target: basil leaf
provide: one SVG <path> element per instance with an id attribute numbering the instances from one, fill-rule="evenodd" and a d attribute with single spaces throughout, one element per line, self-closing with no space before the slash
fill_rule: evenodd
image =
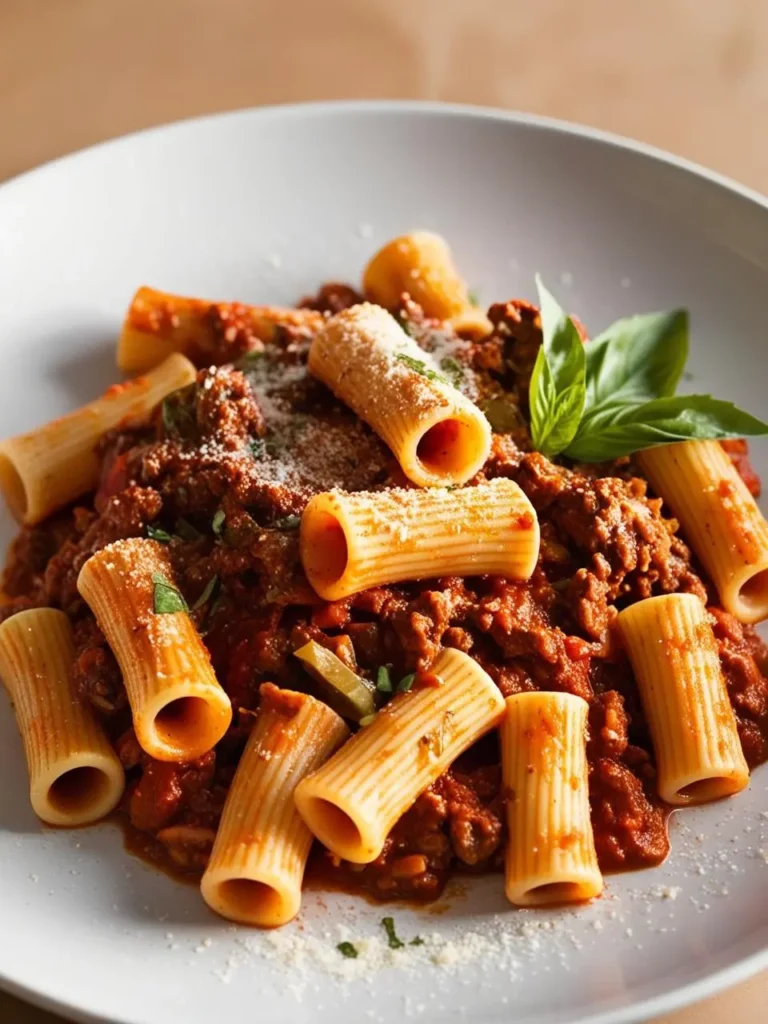
<path id="1" fill-rule="evenodd" d="M 193 611 L 203 607 L 208 601 L 212 595 L 215 588 L 218 582 L 218 575 L 214 574 L 208 582 L 201 594 L 191 607 Z"/>
<path id="2" fill-rule="evenodd" d="M 587 381 L 587 390 L 585 418 L 604 405 L 642 402 L 674 395 L 688 356 L 688 314 L 684 309 L 667 313 L 655 313 L 635 316 L 619 320 L 585 346 Z"/>
<path id="3" fill-rule="evenodd" d="M 154 585 L 153 600 L 153 607 L 155 614 L 170 614 L 189 611 L 188 606 L 184 598 L 176 587 L 160 573 L 153 573 L 152 580 Z"/>
<path id="4" fill-rule="evenodd" d="M 574 459 L 587 462 L 603 462 L 655 446 L 693 439 L 719 439 L 768 434 L 768 425 L 728 402 L 715 399 L 708 395 L 685 395 L 659 398 L 648 402 L 628 406 L 607 408 L 582 424 L 576 437 L 564 453 Z"/>
<path id="5" fill-rule="evenodd" d="M 534 448 L 549 456 L 553 456 L 564 450 L 575 437 L 584 407 L 586 391 L 585 384 L 586 362 L 583 344 L 575 326 L 537 276 L 536 280 L 539 293 L 543 338 L 535 363 L 529 387 L 529 399 L 531 418 L 531 435 Z"/>

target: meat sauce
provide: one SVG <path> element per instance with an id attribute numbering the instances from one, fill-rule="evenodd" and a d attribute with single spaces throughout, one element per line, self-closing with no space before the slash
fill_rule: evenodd
<path id="1" fill-rule="evenodd" d="M 665 510 L 627 460 L 606 467 L 558 465 L 531 450 L 525 425 L 528 380 L 541 338 L 537 309 L 518 300 L 490 308 L 493 333 L 472 343 L 425 319 L 418 306 L 406 298 L 401 316 L 420 345 L 459 366 L 460 387 L 487 412 L 495 431 L 491 456 L 474 482 L 506 476 L 518 482 L 536 508 L 541 530 L 540 560 L 530 582 L 450 577 L 376 588 L 331 604 L 318 599 L 305 581 L 298 558 L 298 518 L 311 495 L 327 489 L 374 490 L 407 483 L 383 442 L 306 372 L 307 328 L 282 328 L 267 346 L 215 328 L 221 317 L 204 303 L 198 312 L 206 359 L 195 384 L 172 397 L 151 424 L 103 438 L 101 487 L 92 498 L 20 533 L 12 548 L 4 584 L 9 600 L 0 615 L 47 604 L 64 610 L 72 619 L 76 643 L 75 680 L 112 738 L 128 777 L 126 797 L 115 819 L 123 823 L 128 849 L 184 880 L 197 880 L 207 862 L 225 799 L 251 726 L 264 681 L 321 696 L 292 653 L 312 638 L 369 679 L 385 664 L 395 679 L 414 672 L 428 686 L 430 664 L 444 645 L 468 652 L 490 674 L 504 696 L 538 688 L 576 693 L 590 704 L 588 752 L 592 817 L 599 863 L 604 872 L 654 866 L 668 855 L 667 809 L 655 795 L 655 764 L 638 691 L 615 628 L 616 610 L 644 597 L 671 592 L 696 593 L 710 604 L 718 650 L 748 763 L 753 766 L 768 758 L 768 686 L 765 648 L 756 633 L 716 606 L 716 594 Z M 76 587 L 77 573 L 91 554 L 117 539 L 148 535 L 164 541 L 190 607 L 205 593 L 208 599 L 192 613 L 234 710 L 232 727 L 214 750 L 190 764 L 162 764 L 145 755 L 135 738 L 118 665 Z M 501 870 L 506 831 L 497 740 L 492 735 L 481 740 L 422 794 L 393 829 L 380 856 L 370 865 L 351 865 L 316 846 L 307 872 L 310 884 L 364 892 L 378 899 L 435 900 L 451 876 Z M 335 312 L 359 299 L 347 286 L 329 285 L 303 304 L 322 313 Z M 743 441 L 724 446 L 753 494 L 760 488 Z M 168 327 L 161 316 L 149 326 L 160 336 Z"/>

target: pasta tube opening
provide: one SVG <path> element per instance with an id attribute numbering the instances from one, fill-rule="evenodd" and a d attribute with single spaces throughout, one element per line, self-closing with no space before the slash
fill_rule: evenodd
<path id="1" fill-rule="evenodd" d="M 247 877 L 226 879 L 218 883 L 209 881 L 205 897 L 210 906 L 229 919 L 263 926 L 266 920 L 275 920 L 276 926 L 291 919 L 298 913 L 301 895 L 277 882 L 273 884 Z"/>
<path id="2" fill-rule="evenodd" d="M 93 820 L 94 815 L 100 817 L 111 809 L 115 783 L 122 787 L 122 781 L 116 773 L 90 763 L 69 769 L 58 775 L 50 785 L 44 800 L 46 806 L 56 814 L 66 818 L 67 823 L 75 824 L 80 820 L 85 822 Z"/>
<path id="3" fill-rule="evenodd" d="M 20 523 L 26 520 L 28 509 L 27 488 L 20 469 L 14 459 L 12 448 L 5 450 L 0 449 L 0 490 L 14 518 Z"/>
<path id="4" fill-rule="evenodd" d="M 301 810 L 302 816 L 317 839 L 339 856 L 353 862 L 359 861 L 361 850 L 371 843 L 371 837 L 364 821 L 357 823 L 352 813 L 348 813 L 337 804 L 321 797 L 310 796 L 302 803 Z"/>
<path id="5" fill-rule="evenodd" d="M 521 902 L 528 906 L 550 906 L 558 904 L 585 901 L 592 899 L 595 894 L 594 878 L 591 876 L 586 880 L 560 881 L 540 884 L 521 892 Z"/>
<path id="6" fill-rule="evenodd" d="M 676 794 L 680 802 L 699 803 L 708 802 L 732 795 L 744 788 L 742 774 L 736 771 L 727 775 L 703 777 L 679 788 Z"/>
<path id="7" fill-rule="evenodd" d="M 325 586 L 336 585 L 343 577 L 348 565 L 349 553 L 344 527 L 336 516 L 329 512 L 322 511 L 317 514 L 306 518 L 306 522 L 302 522 L 302 538 L 304 567 L 310 579 L 315 579 Z"/>
<path id="8" fill-rule="evenodd" d="M 443 478 L 452 478 L 458 474 L 463 477 L 466 465 L 471 463 L 484 440 L 479 435 L 477 419 L 448 418 L 440 421 L 426 430 L 418 440 L 416 447 L 416 457 L 426 473 Z"/>
<path id="9" fill-rule="evenodd" d="M 746 622 L 758 622 L 768 617 L 768 568 L 761 570 L 750 576 L 743 582 L 737 592 L 734 604 L 741 612 L 736 617 Z"/>
<path id="10" fill-rule="evenodd" d="M 210 702 L 203 697 L 185 696 L 172 699 L 159 709 L 150 728 L 155 732 L 156 743 L 185 752 L 185 756 L 201 756 L 188 753 L 200 746 L 202 754 L 213 747 L 220 737 L 221 713 L 219 706 L 212 707 Z"/>

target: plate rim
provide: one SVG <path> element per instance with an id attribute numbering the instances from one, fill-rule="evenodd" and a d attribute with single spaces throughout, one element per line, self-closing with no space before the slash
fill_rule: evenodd
<path id="1" fill-rule="evenodd" d="M 768 195 L 720 172 L 661 148 L 618 133 L 595 128 L 578 122 L 490 106 L 423 100 L 368 99 L 364 100 L 329 100 L 252 106 L 187 117 L 122 134 L 70 152 L 23 171 L 0 183 L 0 201 L 8 201 L 15 190 L 26 186 L 28 182 L 58 173 L 59 169 L 100 151 L 131 146 L 138 138 L 177 131 L 192 130 L 210 123 L 236 119 L 253 120 L 290 119 L 296 117 L 335 117 L 350 114 L 399 114 L 403 116 L 460 117 L 517 125 L 552 134 L 583 139 L 626 152 L 675 169 L 768 211 Z M 695 980 L 626 1006 L 580 1017 L 574 1024 L 637 1024 L 663 1013 L 674 1012 L 749 979 L 768 967 L 768 949 L 767 945 Z M 9 977 L 0 964 L 0 988 L 38 1008 L 64 1015 L 67 1019 L 91 1023 L 104 1020 L 81 1006 L 49 996 Z M 130 1024 L 127 1018 L 111 1017 L 112 1024 Z"/>

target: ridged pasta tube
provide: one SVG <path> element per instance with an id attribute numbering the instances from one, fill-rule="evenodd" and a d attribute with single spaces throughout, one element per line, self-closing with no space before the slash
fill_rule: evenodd
<path id="1" fill-rule="evenodd" d="M 430 356 L 411 339 L 388 312 L 380 307 L 365 303 L 345 310 L 330 319 L 312 340 L 308 363 L 310 372 L 328 386 L 337 397 L 368 423 L 392 450 L 406 476 L 422 487 L 465 483 L 482 467 L 490 452 L 491 428 L 482 412 L 459 391 L 440 375 Z"/>
<path id="2" fill-rule="evenodd" d="M 521 906 L 534 906 L 587 900 L 601 894 L 603 883 L 597 860 L 590 816 L 585 734 L 588 705 L 581 697 L 561 692 L 525 692 L 506 698 L 506 713 L 501 730 L 502 768 L 509 834 L 505 862 L 505 891 L 511 903 Z"/>
<path id="3" fill-rule="evenodd" d="M 111 811 L 121 799 L 125 783 L 123 767 L 91 710 L 79 699 L 73 678 L 75 655 L 71 626 L 66 615 L 56 609 L 42 608 L 17 613 L 0 625 L 0 674 L 12 701 L 28 764 L 32 808 L 42 821 L 59 826 L 76 826 L 96 821 Z"/>
<path id="4" fill-rule="evenodd" d="M 155 612 L 156 589 L 175 589 L 173 571 L 163 546 L 155 541 L 135 538 L 116 542 L 93 555 L 83 566 L 78 579 L 78 590 L 93 612 L 121 668 L 138 742 L 147 753 L 161 761 L 185 761 L 195 759 L 213 748 L 229 727 L 233 713 L 229 699 L 217 681 L 206 649 L 187 611 Z"/>
<path id="5" fill-rule="evenodd" d="M 300 783 L 295 794 L 297 808 L 314 835 L 335 854 L 354 863 L 368 863 L 378 858 L 390 829 L 415 800 L 471 744 L 498 723 L 504 712 L 504 702 L 495 684 L 473 659 L 458 650 L 444 649 L 431 668 L 430 680 L 436 676 L 440 685 L 428 685 L 396 696 L 321 768 Z"/>
<path id="6" fill-rule="evenodd" d="M 683 528 L 683 533 L 714 582 L 724 608 L 743 623 L 754 623 L 768 617 L 768 524 L 727 454 L 717 441 L 688 441 L 639 452 L 634 458 L 656 492 L 669 506 Z"/>
<path id="7" fill-rule="evenodd" d="M 104 433 L 124 425 L 146 420 L 154 408 L 169 394 L 192 383 L 196 376 L 196 369 L 184 356 L 176 354 L 170 357 L 150 373 L 110 388 L 102 396 L 82 408 L 26 433 L 0 442 L 0 488 L 11 511 L 18 520 L 27 524 L 37 523 L 56 510 L 97 487 L 102 461 L 97 454 L 97 444 Z"/>
<path id="8" fill-rule="evenodd" d="M 257 718 L 229 791 L 211 856 L 201 883 L 202 896 L 213 910 L 235 921 L 267 927 L 283 925 L 299 912 L 303 874 L 313 838 L 294 805 L 294 790 L 303 778 L 322 765 L 350 734 L 343 720 L 326 705 L 306 694 L 280 690 L 271 683 L 261 686 L 261 702 Z"/>
<path id="9" fill-rule="evenodd" d="M 721 669 L 714 633 L 704 605 L 695 595 L 671 594 L 647 599 L 631 605 L 618 614 L 618 623 L 638 684 L 656 755 L 658 795 L 669 804 L 682 805 L 706 802 L 738 792 L 748 785 L 749 773 L 740 742 L 733 710 L 729 700 Z"/>
<path id="10" fill-rule="evenodd" d="M 171 353 L 182 352 L 196 362 L 210 362 L 210 350 L 218 341 L 218 332 L 222 333 L 225 342 L 232 340 L 234 350 L 238 355 L 240 351 L 233 343 L 243 334 L 248 341 L 255 340 L 266 343 L 273 342 L 280 327 L 300 328 L 311 334 L 324 323 L 322 315 L 315 310 L 264 306 L 250 306 L 233 302 L 219 303 L 169 294 L 145 286 L 138 289 L 128 309 L 118 342 L 117 363 L 122 372 L 143 372 L 156 366 Z"/>
<path id="11" fill-rule="evenodd" d="M 301 561 L 310 584 L 324 600 L 335 600 L 381 584 L 449 575 L 471 576 L 494 574 L 513 579 L 528 579 L 534 570 L 539 552 L 539 525 L 534 508 L 520 487 L 511 480 L 500 478 L 485 484 L 452 491 L 445 489 L 411 490 L 405 489 L 347 494 L 334 491 L 316 495 L 308 504 L 302 516 L 300 539 Z"/>

